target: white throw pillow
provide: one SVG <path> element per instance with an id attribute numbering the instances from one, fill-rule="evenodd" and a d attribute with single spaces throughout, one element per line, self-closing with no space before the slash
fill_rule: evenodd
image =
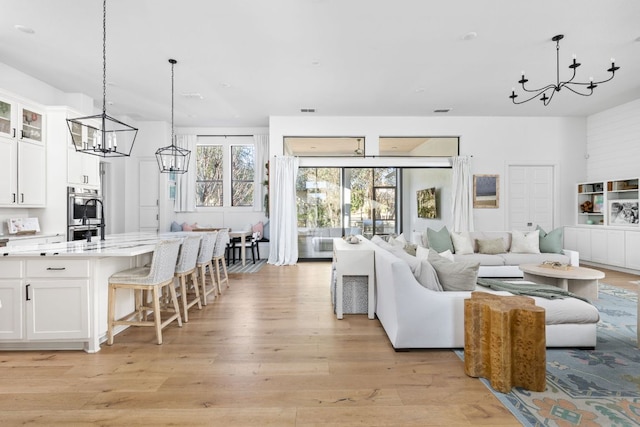
<path id="1" fill-rule="evenodd" d="M 470 237 L 468 233 L 452 232 L 451 235 L 451 239 L 453 243 L 455 253 L 460 255 L 469 254 L 473 254 L 474 252 L 473 245 L 471 241 Z"/>
<path id="2" fill-rule="evenodd" d="M 440 256 L 452 262 L 454 262 L 454 257 L 453 253 L 449 250 L 445 250 L 447 251 L 441 252 L 439 254 Z M 427 254 L 428 256 L 428 251 Z"/>
<path id="3" fill-rule="evenodd" d="M 388 241 L 391 245 L 403 248 L 406 246 L 407 242 L 402 233 L 400 235 L 395 237 L 391 236 L 389 237 Z"/>
<path id="4" fill-rule="evenodd" d="M 429 252 L 429 248 L 426 248 L 419 246 L 416 249 L 416 258 L 423 260 L 428 259 Z M 453 253 L 449 250 L 439 253 L 439 255 L 448 260 L 452 262 L 454 261 L 454 257 Z"/>
<path id="5" fill-rule="evenodd" d="M 540 253 L 539 244 L 539 230 L 531 231 L 526 234 L 522 232 L 517 230 L 512 230 L 512 241 L 510 251 L 512 253 L 525 253 L 538 254 Z"/>

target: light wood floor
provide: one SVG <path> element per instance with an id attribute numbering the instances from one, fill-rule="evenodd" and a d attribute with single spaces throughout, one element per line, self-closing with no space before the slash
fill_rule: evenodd
<path id="1" fill-rule="evenodd" d="M 332 311 L 329 293 L 329 263 L 301 263 L 296 266 L 276 267 L 267 265 L 257 274 L 232 275 L 231 288 L 201 311 L 190 310 L 189 323 L 180 329 L 175 324 L 164 331 L 164 345 L 156 346 L 152 328 L 132 328 L 117 336 L 112 347 L 104 346 L 97 355 L 78 352 L 0 352 L 0 425 L 117 425 L 302 426 L 513 426 L 520 425 L 478 379 L 466 377 L 461 360 L 450 350 L 394 352 L 378 320 L 368 320 L 366 315 L 346 315 L 344 320 L 336 320 Z M 607 271 L 606 283 L 625 285 L 638 277 Z"/>

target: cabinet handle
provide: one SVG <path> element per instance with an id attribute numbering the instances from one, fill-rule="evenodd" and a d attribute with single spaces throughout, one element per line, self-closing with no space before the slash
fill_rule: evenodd
<path id="1" fill-rule="evenodd" d="M 21 203 L 24 203 L 24 193 L 21 193 Z"/>
<path id="2" fill-rule="evenodd" d="M 24 130 L 21 130 L 20 133 L 21 137 L 20 135 L 20 139 L 23 139 L 24 137 Z"/>
<path id="3" fill-rule="evenodd" d="M 47 267 L 47 270 L 50 271 L 62 271 L 66 270 L 66 267 Z"/>
<path id="4" fill-rule="evenodd" d="M 16 136 L 16 128 L 13 128 L 13 133 L 12 137 L 15 138 Z"/>
<path id="5" fill-rule="evenodd" d="M 29 289 L 31 285 L 29 284 L 27 284 L 26 287 L 26 300 L 28 301 L 32 300 L 30 298 L 29 292 Z"/>
<path id="6" fill-rule="evenodd" d="M 12 193 L 13 201 L 13 203 L 16 203 L 16 193 Z"/>

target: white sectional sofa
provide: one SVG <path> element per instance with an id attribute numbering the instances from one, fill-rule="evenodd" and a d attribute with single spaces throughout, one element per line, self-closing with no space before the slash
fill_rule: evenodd
<path id="1" fill-rule="evenodd" d="M 472 291 L 434 291 L 426 288 L 417 281 L 407 262 L 372 242 L 361 237 L 362 245 L 369 245 L 375 252 L 376 294 L 376 314 L 384 328 L 392 345 L 396 349 L 437 348 L 464 348 L 464 300 L 470 297 Z M 582 347 L 593 348 L 596 344 L 596 325 L 599 319 L 599 313 L 593 305 L 579 299 L 571 298 L 549 300 L 544 298 L 533 297 L 538 305 L 546 309 L 546 347 Z M 504 295 L 511 295 L 506 292 L 499 292 L 478 286 L 476 290 Z"/>
<path id="2" fill-rule="evenodd" d="M 462 254 L 453 253 L 454 261 L 463 261 L 476 262 L 480 263 L 478 277 L 505 278 L 523 278 L 523 272 L 517 267 L 522 264 L 534 263 L 539 264 L 545 261 L 549 261 L 558 262 L 575 266 L 579 266 L 579 252 L 570 250 L 563 249 L 561 253 L 513 253 L 510 251 L 512 242 L 512 233 L 504 231 L 479 231 L 468 233 L 473 244 L 474 253 L 470 254 Z M 497 254 L 485 254 L 479 253 L 478 240 L 490 240 L 500 238 L 504 241 L 505 253 Z M 426 233 L 414 232 L 411 239 L 414 243 L 428 248 L 430 247 Z"/>

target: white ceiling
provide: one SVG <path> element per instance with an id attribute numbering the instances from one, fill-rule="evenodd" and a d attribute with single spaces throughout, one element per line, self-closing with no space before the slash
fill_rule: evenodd
<path id="1" fill-rule="evenodd" d="M 318 116 L 432 116 L 437 108 L 452 108 L 449 116 L 586 116 L 640 97 L 640 0 L 451 0 L 447 1 L 409 0 L 107 0 L 107 92 L 109 115 L 126 115 L 137 120 L 170 120 L 171 87 L 169 58 L 175 58 L 175 126 L 267 126 L 269 115 L 302 115 L 300 108 L 315 108 Z M 102 103 L 102 0 L 0 0 L 0 61 L 69 93 L 84 93 Z M 534 87 L 555 82 L 555 43 L 549 40 L 556 34 L 566 35 L 560 46 L 561 78 L 567 79 L 572 52 L 579 58 L 578 80 L 606 78 L 611 56 L 621 68 L 613 80 L 598 87 L 593 97 L 582 97 L 566 91 L 558 93 L 546 108 L 537 100 L 516 107 L 508 98 L 523 69 Z M 36 30 L 32 35 L 13 28 L 19 24 Z M 478 33 L 474 40 L 463 40 L 468 32 Z M 182 97 L 197 92 L 203 99 Z"/>

